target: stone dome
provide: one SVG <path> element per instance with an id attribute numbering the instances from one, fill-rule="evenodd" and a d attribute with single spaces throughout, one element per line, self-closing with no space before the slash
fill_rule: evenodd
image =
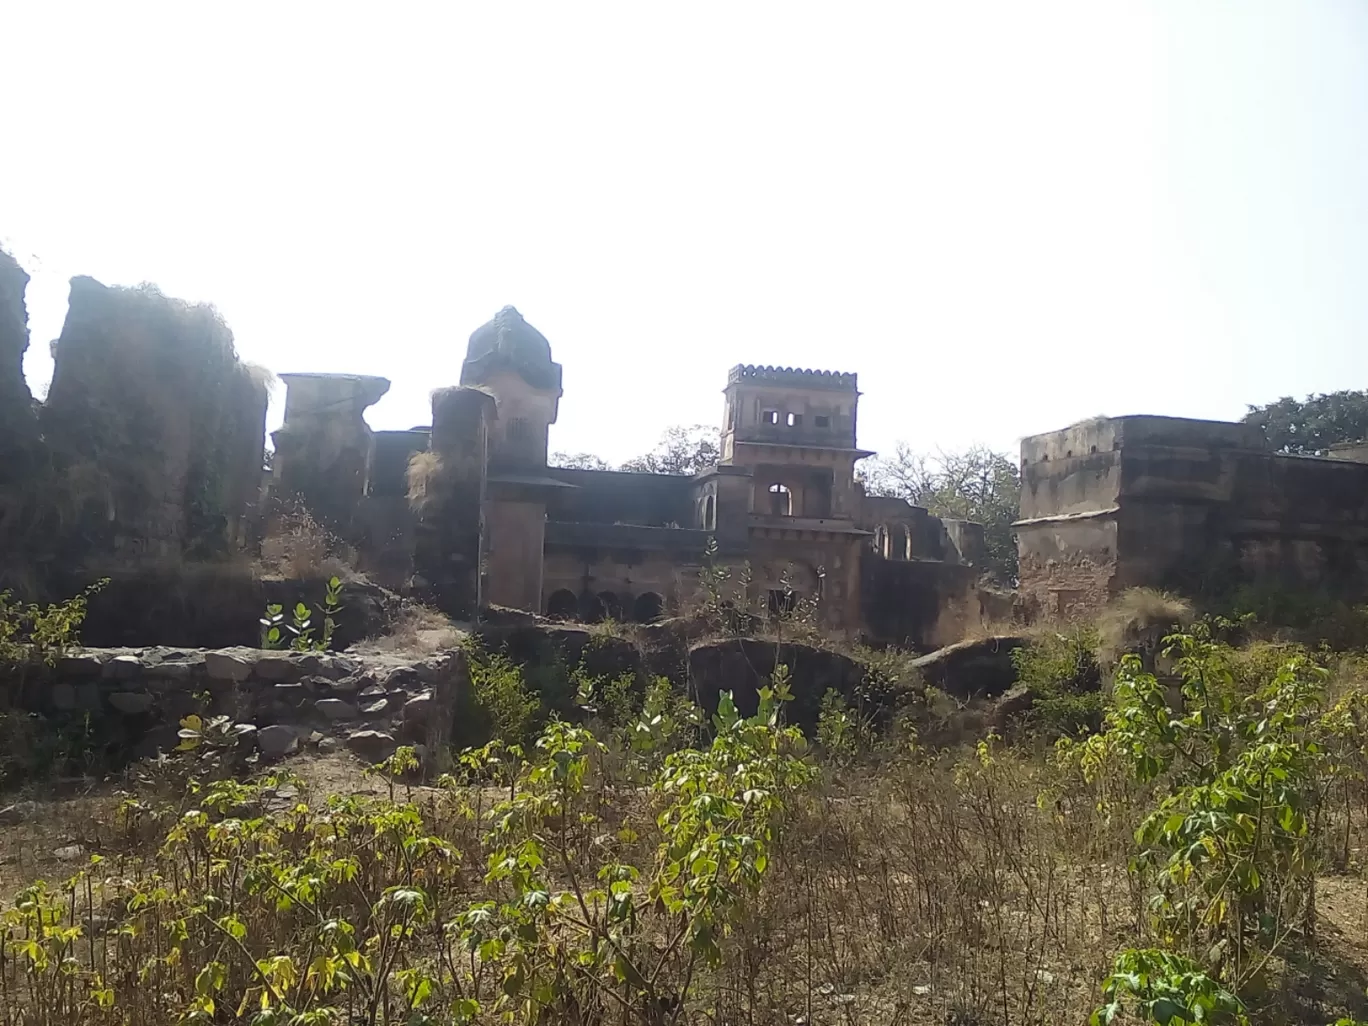
<path id="1" fill-rule="evenodd" d="M 549 341 L 535 328 L 529 324 L 513 306 L 505 306 L 489 321 L 471 334 L 467 351 L 467 360 L 478 360 L 495 351 L 523 362 L 546 364 L 551 363 L 551 349 Z"/>
<path id="2" fill-rule="evenodd" d="M 532 327 L 513 306 L 505 306 L 489 321 L 471 334 L 462 373 L 462 384 L 479 384 L 497 368 L 513 369 L 526 381 L 535 387 L 560 390 L 561 368 L 552 360 L 550 343 L 536 328 Z"/>

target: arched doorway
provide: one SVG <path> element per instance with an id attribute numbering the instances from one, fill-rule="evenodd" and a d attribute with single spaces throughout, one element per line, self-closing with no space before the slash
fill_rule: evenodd
<path id="1" fill-rule="evenodd" d="M 600 597 L 591 593 L 586 593 L 579 598 L 579 607 L 581 623 L 597 623 L 603 621 L 605 614 L 604 605 Z"/>
<path id="2" fill-rule="evenodd" d="M 788 516 L 793 515 L 793 503 L 791 490 L 782 483 L 774 483 L 769 486 L 770 510 L 771 515 Z"/>
<path id="3" fill-rule="evenodd" d="M 651 592 L 646 592 L 636 598 L 633 609 L 633 619 L 640 623 L 652 623 L 660 619 L 664 610 L 664 601 L 661 595 Z"/>
<path id="4" fill-rule="evenodd" d="M 708 495 L 705 500 L 703 519 L 703 529 L 708 530 L 714 530 L 716 525 L 715 518 L 715 500 L 712 495 Z"/>
<path id="5" fill-rule="evenodd" d="M 554 618 L 563 619 L 574 619 L 578 610 L 578 601 L 574 593 L 567 589 L 561 589 L 552 593 L 547 602 L 547 615 Z"/>

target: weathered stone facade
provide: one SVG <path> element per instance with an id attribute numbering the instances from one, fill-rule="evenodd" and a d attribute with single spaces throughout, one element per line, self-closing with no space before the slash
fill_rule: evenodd
<path id="1" fill-rule="evenodd" d="M 548 340 L 510 306 L 471 335 L 458 386 L 434 391 L 431 425 L 374 433 L 363 416 L 390 388 L 384 377 L 289 372 L 269 476 L 263 473 L 268 377 L 238 361 L 231 332 L 213 308 L 164 297 L 152 287 L 110 288 L 90 278 L 75 277 L 47 400 L 33 404 L 21 371 L 27 340 L 23 270 L 6 256 L 0 262 L 0 479 L 0 549 L 19 556 L 0 560 L 0 586 L 15 582 L 28 594 L 59 598 L 106 574 L 116 578 L 104 608 L 91 608 L 98 627 L 110 603 L 125 604 L 144 581 L 162 589 L 169 575 L 190 578 L 185 565 L 227 567 L 252 547 L 264 522 L 297 502 L 357 555 L 358 568 L 384 587 L 421 596 L 462 621 L 497 606 L 586 620 L 652 621 L 689 608 L 698 597 L 705 553 L 733 571 L 737 602 L 762 613 L 810 598 L 828 629 L 881 641 L 930 647 L 953 639 L 979 615 L 976 593 L 983 534 L 977 525 L 940 520 L 900 500 L 868 498 L 854 477 L 858 461 L 871 454 L 857 446 L 858 385 L 855 374 L 740 365 L 727 375 L 719 464 L 693 476 L 575 470 L 548 466 L 548 430 L 558 417 L 563 377 Z M 192 595 L 182 604 L 210 606 L 205 596 Z"/>
<path id="2" fill-rule="evenodd" d="M 449 613 L 467 620 L 485 603 L 589 621 L 606 618 L 646 622 L 685 608 L 698 596 L 700 572 L 711 539 L 716 545 L 715 560 L 749 582 L 738 600 L 760 610 L 786 605 L 793 595 L 814 600 L 827 627 L 853 635 L 926 647 L 956 639 L 980 614 L 976 592 L 983 536 L 979 525 L 941 520 L 901 500 L 867 497 L 854 477 L 857 461 L 871 454 L 856 445 L 858 390 L 855 374 L 738 365 L 728 375 L 719 465 L 692 477 L 549 467 L 547 432 L 558 416 L 563 374 L 547 340 L 510 307 L 472 334 L 458 387 L 434 392 L 432 427 L 355 437 L 356 464 L 366 466 L 364 497 L 353 496 L 353 510 L 338 509 L 333 522 L 351 523 L 366 567 L 412 568 L 413 579 L 383 581 L 398 588 L 412 583 Z M 409 524 L 403 525 L 394 485 L 398 458 L 409 458 L 418 477 Z M 321 419 L 299 420 L 288 396 L 282 438 L 340 433 Z M 315 391 L 317 376 L 283 375 L 291 396 L 302 381 Z M 396 545 L 410 545 L 411 561 L 395 556 Z M 276 482 L 283 485 L 285 462 L 278 456 Z M 345 402 L 335 416 L 354 416 Z"/>
<path id="3" fill-rule="evenodd" d="M 1329 458 L 1284 455 L 1269 451 L 1258 428 L 1245 424 L 1143 416 L 1096 419 L 1022 441 L 1022 515 L 1017 524 L 1021 594 L 1043 615 L 1061 617 L 1094 609 L 1128 587 L 1153 586 L 1192 590 L 1219 583 L 1266 582 L 1287 587 L 1324 590 L 1358 599 L 1368 591 L 1368 448 L 1343 447 Z"/>

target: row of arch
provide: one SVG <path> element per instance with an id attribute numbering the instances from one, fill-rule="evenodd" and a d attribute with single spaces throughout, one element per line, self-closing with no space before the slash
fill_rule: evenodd
<path id="1" fill-rule="evenodd" d="M 554 618 L 573 619 L 587 623 L 601 622 L 606 619 L 644 623 L 655 623 L 665 614 L 665 599 L 656 592 L 646 592 L 636 596 L 620 595 L 609 590 L 598 593 L 587 592 L 577 595 L 568 589 L 560 589 L 550 595 L 547 602 L 547 615 Z"/>

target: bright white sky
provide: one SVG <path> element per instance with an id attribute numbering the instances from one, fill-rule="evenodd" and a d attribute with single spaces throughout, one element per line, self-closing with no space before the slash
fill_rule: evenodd
<path id="1" fill-rule="evenodd" d="M 113 285 L 153 281 L 169 294 L 216 303 L 234 330 L 242 356 L 276 369 L 386 374 L 395 384 L 368 418 L 379 429 L 427 423 L 429 390 L 457 380 L 468 333 L 510 302 L 551 339 L 567 388 L 551 447 L 622 460 L 646 449 L 669 424 L 718 421 L 727 367 L 751 361 L 859 372 L 863 445 L 956 449 L 978 441 L 1014 451 L 1017 438 L 1104 412 L 1238 418 L 1246 403 L 1368 384 L 1368 8 L 1359 0 L 886 2 L 490 3 L 73 3 L 44 0 L 2 6 L 0 238 L 31 271 L 29 380 L 40 391 L 50 374 L 46 342 L 60 333 L 69 277 L 87 273 Z"/>

